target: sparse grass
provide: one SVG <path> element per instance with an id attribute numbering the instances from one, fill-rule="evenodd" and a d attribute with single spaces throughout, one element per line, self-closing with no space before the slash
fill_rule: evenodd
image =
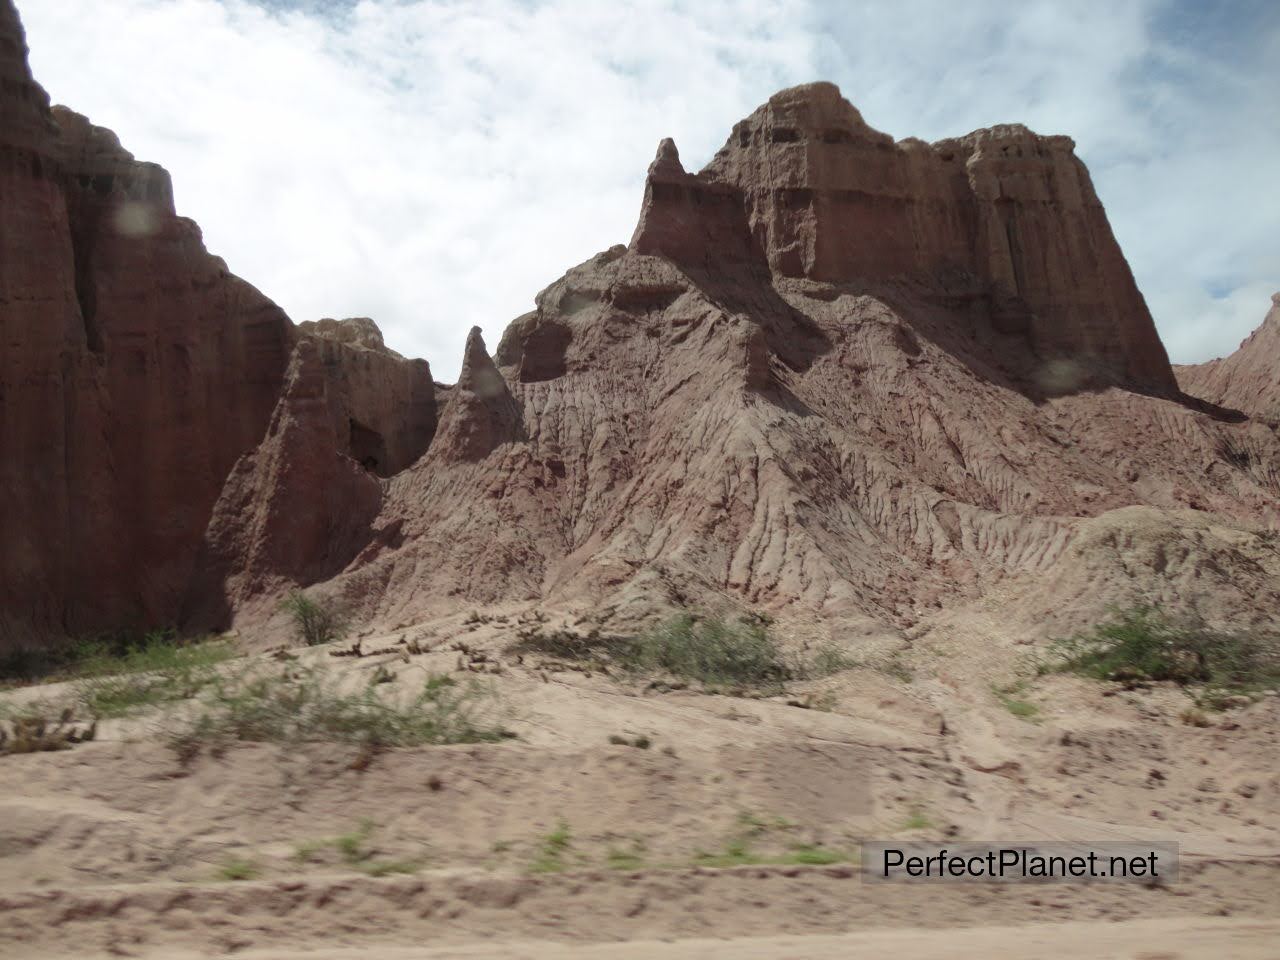
<path id="1" fill-rule="evenodd" d="M 877 666 L 878 670 L 888 676 L 903 683 L 911 683 L 915 678 L 914 672 L 899 656 L 893 656 L 883 663 Z"/>
<path id="2" fill-rule="evenodd" d="M 652 745 L 652 740 L 648 737 L 643 735 L 630 738 L 622 735 L 614 734 L 609 736 L 608 741 L 611 745 L 624 746 L 628 746 L 644 750 L 648 750 Z"/>
<path id="3" fill-rule="evenodd" d="M 363 818 L 355 829 L 345 834 L 330 838 L 306 841 L 295 846 L 294 859 L 300 863 L 314 863 L 324 861 L 327 851 L 334 851 L 344 865 L 376 877 L 400 873 L 415 873 L 422 867 L 419 860 L 379 860 L 375 858 L 377 850 L 369 843 L 377 826 L 372 819 Z"/>
<path id="4" fill-rule="evenodd" d="M 817 865 L 828 865 L 843 862 L 849 858 L 842 853 L 821 846 L 801 845 L 793 848 L 788 854 L 781 858 L 781 862 L 798 864 Z"/>
<path id="5" fill-rule="evenodd" d="M 720 852 L 710 853 L 704 851 L 697 853 L 693 859 L 694 865 L 712 867 L 727 867 L 757 864 L 783 865 L 814 864 L 818 865 L 842 862 L 848 859 L 846 855 L 817 844 L 790 843 L 783 853 L 766 854 L 754 849 L 757 843 L 767 843 L 771 836 L 776 850 L 777 834 L 799 830 L 799 826 L 783 817 L 763 817 L 744 810 L 736 818 L 734 831 Z"/>
<path id="6" fill-rule="evenodd" d="M 730 867 L 746 865 L 827 865 L 849 861 L 849 856 L 841 852 L 814 845 L 797 845 L 780 854 L 766 855 L 754 852 L 746 840 L 739 838 L 729 842 L 721 853 L 699 852 L 693 859 L 694 865 L 708 867 Z"/>
<path id="7" fill-rule="evenodd" d="M 332 841 L 327 839 L 320 839 L 301 842 L 295 845 L 293 859 L 299 863 L 309 863 L 314 862 L 320 858 L 320 854 L 332 845 Z"/>
<path id="8" fill-rule="evenodd" d="M 1221 706 L 1228 696 L 1250 693 L 1280 684 L 1280 639 L 1257 632 L 1221 632 L 1210 629 L 1197 617 L 1188 614 L 1177 618 L 1148 605 L 1113 611 L 1111 619 L 1071 638 L 1054 641 L 1049 661 L 1041 665 L 1041 672 L 1069 672 L 1096 679 L 1130 683 L 1165 681 L 1196 688 L 1197 705 L 1211 709 Z"/>
<path id="9" fill-rule="evenodd" d="M 120 633 L 50 645 L 47 649 L 14 651 L 0 658 L 0 683 L 79 680 L 78 695 L 91 714 L 104 717 L 117 716 L 139 707 L 181 699 L 210 675 L 214 666 L 238 655 L 233 645 L 223 641 L 184 640 L 168 629 L 141 634 Z"/>
<path id="10" fill-rule="evenodd" d="M 383 877 L 396 874 L 413 874 L 419 872 L 422 865 L 418 861 L 402 860 L 400 861 L 374 861 L 363 866 L 362 871 L 371 877 Z"/>
<path id="11" fill-rule="evenodd" d="M 646 864 L 642 854 L 642 849 L 638 843 L 633 850 L 622 850 L 615 848 L 610 848 L 606 855 L 606 863 L 609 869 L 626 871 L 643 869 Z"/>
<path id="12" fill-rule="evenodd" d="M 934 825 L 930 819 L 923 810 L 919 808 L 914 808 L 902 825 L 901 829 L 909 831 L 914 830 L 924 830 L 931 829 Z"/>
<path id="13" fill-rule="evenodd" d="M 60 711 L 46 703 L 27 704 L 26 709 L 19 710 L 6 703 L 0 705 L 0 755 L 46 752 L 68 749 L 74 745 L 96 739 L 97 720 L 84 725 L 77 725 L 74 708 L 65 708 Z"/>
<path id="14" fill-rule="evenodd" d="M 797 664 L 794 671 L 799 679 L 820 679 L 860 666 L 859 661 L 849 656 L 840 648 L 833 644 L 823 644 L 806 659 L 801 659 Z"/>
<path id="15" fill-rule="evenodd" d="M 615 661 L 625 661 L 633 644 L 632 638 L 604 634 L 597 628 L 593 628 L 587 633 L 583 634 L 564 629 L 546 630 L 539 624 L 521 630 L 517 641 L 508 648 L 510 653 L 519 654 L 535 653 L 566 661 L 599 664 Z"/>
<path id="16" fill-rule="evenodd" d="M 1204 728 L 1213 726 L 1213 722 L 1203 710 L 1197 707 L 1191 707 L 1184 710 L 1179 714 L 1179 718 L 1183 724 L 1200 728 Z"/>
<path id="17" fill-rule="evenodd" d="M 728 867 L 763 863 L 765 859 L 751 852 L 748 842 L 744 839 L 738 838 L 729 841 L 722 852 L 718 853 L 699 852 L 695 856 L 693 861 L 697 866 L 716 867 Z"/>
<path id="18" fill-rule="evenodd" d="M 220 879 L 227 881 L 245 881 L 254 879 L 261 874 L 258 866 L 252 861 L 239 858 L 230 858 L 219 868 L 218 875 Z"/>
<path id="19" fill-rule="evenodd" d="M 1009 686 L 993 688 L 993 694 L 1005 709 L 1014 716 L 1032 722 L 1037 722 L 1040 709 L 1037 705 L 1017 696 L 1027 689 L 1027 681 L 1020 681 Z"/>
<path id="20" fill-rule="evenodd" d="M 375 825 L 371 819 L 363 818 L 356 830 L 339 836 L 334 839 L 333 844 L 345 862 L 349 864 L 356 864 L 368 859 L 373 855 L 371 850 L 367 849 L 365 845 L 372 833 Z"/>
<path id="21" fill-rule="evenodd" d="M 795 829 L 796 825 L 782 817 L 777 817 L 766 819 L 747 811 L 742 811 L 737 815 L 736 822 L 740 833 L 749 838 L 757 838 L 765 835 L 772 831 L 783 831 Z"/>
<path id="22" fill-rule="evenodd" d="M 290 593 L 281 604 L 282 608 L 292 619 L 298 636 L 307 646 L 314 646 L 342 639 L 346 634 L 348 623 L 346 612 L 334 602 L 315 599 L 296 589 Z"/>
<path id="23" fill-rule="evenodd" d="M 566 865 L 564 858 L 572 844 L 572 838 L 568 822 L 561 820 L 555 829 L 546 835 L 539 846 L 538 853 L 530 868 L 532 873 L 551 873 L 564 871 Z"/>
<path id="24" fill-rule="evenodd" d="M 384 688 L 372 685 L 351 693 L 341 693 L 333 679 L 319 670 L 292 669 L 283 673 L 216 678 L 202 697 L 199 709 L 170 738 L 170 745 L 184 760 L 194 757 L 203 746 L 222 748 L 235 741 L 294 743 L 319 741 L 356 744 L 375 749 L 440 744 L 494 742 L 510 736 L 497 721 L 496 692 L 474 681 L 464 686 L 445 676 L 429 676 L 420 693 L 406 702 L 379 692 Z"/>
<path id="25" fill-rule="evenodd" d="M 74 687 L 77 698 L 89 715 L 104 718 L 119 717 L 139 709 L 191 698 L 216 678 L 215 666 L 238 655 L 230 643 L 215 641 L 182 643 L 167 633 L 153 633 L 144 638 L 135 646 L 113 646 L 97 643 L 81 648 L 83 655 L 74 668 L 79 679 Z"/>
<path id="26" fill-rule="evenodd" d="M 514 654 L 537 653 L 569 661 L 616 666 L 631 674 L 662 673 L 721 689 L 780 690 L 784 681 L 798 674 L 768 633 L 768 619 L 753 616 L 734 623 L 715 618 L 700 619 L 685 613 L 645 633 L 631 637 L 602 634 L 597 628 L 584 635 L 565 630 L 545 631 L 540 626 L 526 630 L 509 649 Z M 823 669 L 832 669 L 836 664 L 835 654 L 824 655 Z"/>

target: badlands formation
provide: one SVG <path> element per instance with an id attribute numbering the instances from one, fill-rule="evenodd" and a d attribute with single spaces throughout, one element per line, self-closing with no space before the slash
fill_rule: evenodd
<path id="1" fill-rule="evenodd" d="M 417 658 L 403 673 L 501 668 L 494 681 L 517 707 L 513 743 L 410 749 L 368 765 L 310 746 L 286 755 L 260 744 L 177 768 L 140 718 L 113 721 L 73 753 L 5 757 L 0 838 L 0 953 L 69 954 L 340 956 L 374 942 L 421 957 L 421 942 L 521 941 L 527 947 L 461 948 L 448 956 L 571 956 L 562 941 L 752 936 L 724 956 L 989 953 L 1014 924 L 1067 920 L 1081 955 L 1135 956 L 1157 941 L 1177 941 L 1186 956 L 1265 956 L 1268 912 L 1280 898 L 1280 699 L 1265 698 L 1221 721 L 1179 722 L 1188 700 L 1174 688 L 1117 692 L 1064 675 L 1037 680 L 1038 723 L 1010 716 L 994 695 L 1047 640 L 1099 622 L 1111 605 L 1158 604 L 1230 629 L 1273 628 L 1280 605 L 1280 306 L 1230 358 L 1173 368 L 1072 140 L 1008 124 L 931 144 L 876 132 L 831 83 L 784 89 L 739 124 L 703 171 L 687 172 L 669 139 L 650 164 L 634 235 L 554 280 L 496 341 L 472 329 L 457 384 L 434 384 L 427 363 L 395 354 L 370 319 L 296 323 L 204 248 L 198 226 L 175 212 L 168 173 L 129 154 L 112 133 L 50 100 L 30 74 L 16 8 L 0 3 L 0 653 L 101 631 L 173 626 L 191 634 L 227 631 L 247 655 L 274 648 L 289 636 L 281 601 L 293 589 L 347 609 L 366 647 L 413 648 L 338 665 L 353 677 Z M 1181 890 L 1058 885 L 1052 890 L 863 886 L 848 867 L 672 868 L 755 813 L 811 844 L 850 845 L 862 837 L 1176 839 L 1188 858 Z M 684 611 L 768 615 L 790 649 L 832 643 L 854 667 L 779 697 L 747 700 L 688 690 L 646 691 L 505 656 L 520 624 L 624 634 Z M 398 880 L 299 872 L 288 843 L 348 829 L 362 817 L 378 823 L 384 852 L 430 859 L 428 874 Z M 657 868 L 526 876 L 508 858 L 568 822 L 584 864 L 639 835 Z M 265 876 L 242 885 L 198 886 L 228 854 L 252 856 Z M 599 956 L 719 956 L 712 944 L 666 944 Z M 605 741 L 614 730 L 670 749 L 647 752 Z M 973 931 L 858 934 L 853 929 L 911 926 Z M 324 649 L 284 655 L 333 666 Z"/>

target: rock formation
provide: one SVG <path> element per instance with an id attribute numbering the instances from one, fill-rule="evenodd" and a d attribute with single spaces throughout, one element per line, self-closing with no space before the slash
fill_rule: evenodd
<path id="1" fill-rule="evenodd" d="M 41 635 L 164 625 L 176 621 L 214 504 L 236 460 L 259 444 L 279 397 L 296 333 L 284 312 L 205 251 L 197 225 L 175 214 L 169 175 L 158 165 L 136 161 L 110 132 L 63 107 L 53 107 L 29 73 L 22 29 L 10 0 L 0 0 L 0 392 L 0 645 L 28 643 Z M 425 361 L 409 362 L 387 350 L 370 322 L 334 326 L 330 320 L 315 327 L 319 364 L 336 380 L 330 392 L 335 446 L 385 474 L 403 469 L 425 450 L 435 427 L 435 395 Z"/>
<path id="2" fill-rule="evenodd" d="M 1233 358 L 1174 373 L 1072 141 L 1006 125 L 930 145 L 875 132 L 830 83 L 785 89 L 741 123 L 705 170 L 687 173 L 669 139 L 651 163 L 634 237 L 569 270 L 510 325 L 492 355 L 473 329 L 456 386 L 433 385 L 426 364 L 394 355 L 368 319 L 291 325 L 281 312 L 203 251 L 196 226 L 174 215 L 167 175 L 126 155 L 110 133 L 65 110 L 52 110 L 26 71 L 20 32 L 8 0 L 1 0 L 0 105 L 0 318 L 5 346 L 0 382 L 3 619 L 65 630 L 129 621 L 213 628 L 270 620 L 282 592 L 300 585 L 341 597 L 360 618 L 383 625 L 489 603 L 538 603 L 573 611 L 613 608 L 640 619 L 663 607 L 754 607 L 825 620 L 857 634 L 906 631 L 940 611 L 980 602 L 1000 584 L 1029 628 L 1049 619 L 1040 585 L 1066 597 L 1187 594 L 1242 567 L 1240 599 L 1269 603 L 1280 495 L 1280 441 L 1275 424 L 1276 312 Z"/>
<path id="3" fill-rule="evenodd" d="M 278 308 L 205 251 L 197 225 L 175 215 L 168 176 L 160 167 L 135 161 L 108 132 L 49 102 L 26 68 L 24 39 L 13 7 L 7 0 L 0 4 L 0 183 L 0 333 L 5 349 L 0 381 L 0 499 L 4 536 L 0 552 L 0 617 L 7 635 L 163 623 L 172 619 L 186 586 L 209 511 L 233 462 L 259 440 L 280 387 L 291 336 L 289 321 Z"/>
<path id="4" fill-rule="evenodd" d="M 331 586 L 373 619 L 401 620 L 466 604 L 534 600 L 576 608 L 741 604 L 810 611 L 861 629 L 908 627 L 940 606 L 968 602 L 1006 578 L 1040 577 L 1094 543 L 1080 518 L 1131 516 L 1122 507 L 1207 511 L 1239 524 L 1278 525 L 1280 442 L 1265 425 L 1183 396 L 1085 171 L 1065 138 L 1046 138 L 1009 126 L 929 146 L 872 132 L 829 84 L 784 90 L 742 124 L 705 171 L 687 173 L 672 142 L 664 140 L 650 169 L 632 244 L 598 254 L 537 295 L 536 310 L 512 322 L 490 362 L 474 332 L 468 343 L 466 369 L 429 454 L 390 485 L 367 549 Z"/>
<path id="5" fill-rule="evenodd" d="M 425 452 L 435 433 L 437 421 L 435 389 L 426 360 L 407 360 L 385 346 L 378 326 L 367 317 L 337 321 L 330 319 L 298 324 L 298 332 L 315 340 L 320 362 L 327 373 L 327 393 L 337 449 L 379 476 L 388 477 L 408 467 Z"/>
<path id="6" fill-rule="evenodd" d="M 265 437 L 256 450 L 237 461 L 214 509 L 183 619 L 190 624 L 213 624 L 228 619 L 231 599 L 273 594 L 296 584 L 309 584 L 337 574 L 365 544 L 369 527 L 381 502 L 381 484 L 367 468 L 342 452 L 343 442 L 333 415 L 336 382 L 326 369 L 324 339 L 303 336 L 293 352 L 282 393 Z"/>

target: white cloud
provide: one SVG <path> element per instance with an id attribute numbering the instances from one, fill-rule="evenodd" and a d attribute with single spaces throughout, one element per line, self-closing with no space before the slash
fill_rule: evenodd
<path id="1" fill-rule="evenodd" d="M 1275 18 L 1241 37 L 1223 33 L 1212 51 L 1176 38 L 1180 9 L 1151 3 L 1063 4 L 817 3 L 810 0 L 590 3 L 567 0 L 362 0 L 358 3 L 257 6 L 245 0 L 20 0 L 36 75 L 54 97 L 115 130 L 136 155 L 162 163 L 173 173 L 180 211 L 201 223 L 209 247 L 298 319 L 371 314 L 398 350 L 427 357 L 440 380 L 455 376 L 467 328 L 481 324 L 491 343 L 542 287 L 597 250 L 629 238 L 640 203 L 644 170 L 660 137 L 675 136 L 689 168 L 707 161 L 735 123 L 779 87 L 822 77 L 838 82 L 871 123 L 897 136 L 939 137 L 1010 119 L 1076 137 L 1175 359 L 1190 360 L 1228 352 L 1266 311 L 1270 289 L 1280 287 L 1280 200 L 1272 170 L 1280 139 L 1269 97 L 1280 87 L 1280 29 Z"/>

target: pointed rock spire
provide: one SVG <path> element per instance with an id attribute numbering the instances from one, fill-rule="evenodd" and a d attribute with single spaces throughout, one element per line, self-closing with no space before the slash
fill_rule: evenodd
<path id="1" fill-rule="evenodd" d="M 687 175 L 682 165 L 676 145 L 672 138 L 664 138 L 659 145 L 654 159 L 648 169 L 648 177 L 683 177 Z"/>
<path id="2" fill-rule="evenodd" d="M 522 433 L 519 409 L 502 376 L 487 350 L 479 327 L 472 327 L 467 339 L 460 376 L 430 451 L 430 455 L 447 460 L 476 461 L 482 459 L 502 443 L 519 439 Z"/>

